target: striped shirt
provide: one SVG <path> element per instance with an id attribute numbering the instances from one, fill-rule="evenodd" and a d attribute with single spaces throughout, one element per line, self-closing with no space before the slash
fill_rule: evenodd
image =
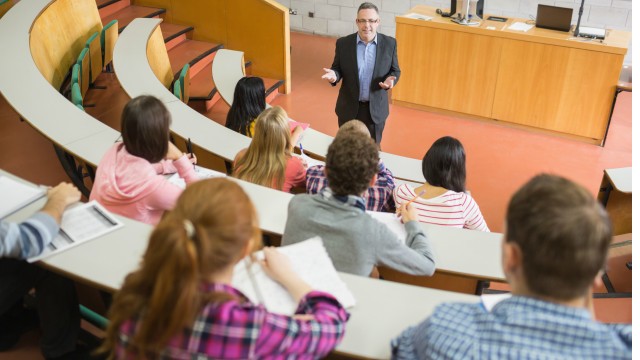
<path id="1" fill-rule="evenodd" d="M 201 311 L 192 327 L 171 338 L 160 354 L 148 354 L 150 358 L 161 359 L 312 359 L 324 356 L 336 347 L 343 337 L 348 314 L 334 297 L 324 292 L 313 291 L 304 296 L 297 307 L 296 314 L 313 314 L 313 320 L 298 320 L 288 316 L 270 313 L 261 305 L 254 305 L 241 293 L 229 285 L 209 283 L 203 286 L 205 292 L 222 292 L 230 295 L 236 299 L 218 303 L 209 303 Z M 136 359 L 138 354 L 130 344 L 135 333 L 139 319 L 131 319 L 122 324 L 114 355 L 116 359 Z"/>
<path id="2" fill-rule="evenodd" d="M 52 217 L 42 212 L 38 212 L 25 221 L 19 224 L 4 221 L 0 221 L 0 258 L 7 258 L 5 257 L 24 259 L 35 256 L 41 253 L 45 247 L 52 241 L 57 234 L 59 229 L 58 225 Z"/>
<path id="3" fill-rule="evenodd" d="M 407 329 L 396 339 L 392 341 L 393 359 L 511 359 L 516 360 L 539 359 L 631 359 L 632 339 L 632 330 L 630 325 L 607 325 L 592 320 L 591 315 L 586 309 L 566 306 L 522 296 L 515 296 L 497 303 L 489 312 L 480 304 L 444 304 L 437 307 L 431 317 L 417 326 Z"/>
<path id="4" fill-rule="evenodd" d="M 483 217 L 477 204 L 469 194 L 455 192 L 450 190 L 441 195 L 430 199 L 418 198 L 412 204 L 416 210 L 417 215 L 420 222 L 438 225 L 485 231 L 490 231 Z M 397 206 L 406 203 L 417 196 L 413 188 L 406 184 L 402 184 L 395 189 L 394 194 L 394 198 Z"/>
<path id="5" fill-rule="evenodd" d="M 366 206 L 366 210 L 381 212 L 395 212 L 395 203 L 393 197 L 393 192 L 396 185 L 393 175 L 389 169 L 385 167 L 384 163 L 380 160 L 379 164 L 376 183 L 371 187 L 363 194 Z M 320 165 L 316 165 L 308 168 L 306 174 L 306 192 L 309 194 L 316 194 L 328 186 L 328 181 L 324 171 L 324 166 Z"/>

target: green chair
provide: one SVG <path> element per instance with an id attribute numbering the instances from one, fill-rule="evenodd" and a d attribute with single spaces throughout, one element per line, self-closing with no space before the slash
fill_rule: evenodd
<path id="1" fill-rule="evenodd" d="M 74 105 L 79 106 L 77 105 L 83 106 L 83 99 L 80 87 L 81 86 L 77 83 L 73 83 L 71 87 L 71 100 Z"/>
<path id="2" fill-rule="evenodd" d="M 101 39 L 102 61 L 103 65 L 110 69 L 110 64 L 113 59 L 113 52 L 118 35 L 118 20 L 113 20 L 104 26 L 101 32 Z"/>
<path id="3" fill-rule="evenodd" d="M 73 65 L 72 70 L 71 84 L 81 84 L 82 79 L 81 78 L 81 66 L 77 63 Z"/>
<path id="4" fill-rule="evenodd" d="M 181 71 L 178 80 L 179 84 L 180 82 L 182 96 L 181 99 L 184 103 L 188 103 L 189 102 L 190 94 L 189 90 L 190 88 L 190 66 L 189 64 L 185 64 Z"/>
<path id="5" fill-rule="evenodd" d="M 82 305 L 79 305 L 81 318 L 84 319 L 93 325 L 105 331 L 108 325 L 108 320 L 104 317 L 97 313 Z"/>
<path id="6" fill-rule="evenodd" d="M 84 97 L 89 87 L 90 75 L 90 59 L 88 55 L 90 51 L 86 48 L 83 48 L 78 57 L 76 64 L 80 65 L 81 76 L 81 80 L 80 84 L 83 97 Z"/>
<path id="7" fill-rule="evenodd" d="M 180 85 L 180 81 L 175 81 L 173 87 L 173 93 L 176 97 L 182 101 L 183 100 L 182 95 L 182 90 Z"/>

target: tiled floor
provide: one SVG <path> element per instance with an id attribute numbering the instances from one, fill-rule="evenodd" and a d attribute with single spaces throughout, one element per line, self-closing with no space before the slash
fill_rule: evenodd
<path id="1" fill-rule="evenodd" d="M 447 134 L 460 139 L 466 148 L 468 185 L 492 231 L 501 233 L 504 228 L 503 220 L 508 199 L 514 191 L 532 176 L 541 172 L 549 172 L 565 176 L 585 186 L 595 195 L 601 180 L 603 169 L 631 166 L 631 94 L 621 93 L 612 121 L 607 143 L 604 148 L 550 135 L 512 128 L 498 123 L 475 121 L 452 116 L 430 113 L 392 105 L 382 144 L 384 151 L 420 159 L 434 140 Z M 293 119 L 310 123 L 316 129 L 333 136 L 337 130 L 337 120 L 334 109 L 338 89 L 321 80 L 322 68 L 330 66 L 336 39 L 297 33 L 291 33 L 293 93 L 275 98 L 272 105 L 282 105 Z M 19 117 L 4 100 L 0 98 L 0 168 L 40 184 L 54 185 L 66 178 L 49 142 L 25 122 L 20 122 Z M 127 99 L 111 74 L 105 79 L 113 89 L 107 93 L 92 93 L 87 98 L 87 102 L 97 102 L 98 106 L 86 111 L 117 128 L 119 113 Z M 228 107 L 219 101 L 207 114 L 216 121 L 223 122 Z M 32 351 L 28 357 L 19 352 L 0 354 L 0 359 L 37 358 L 37 351 Z M 56 113 L 51 120 L 55 121 Z"/>

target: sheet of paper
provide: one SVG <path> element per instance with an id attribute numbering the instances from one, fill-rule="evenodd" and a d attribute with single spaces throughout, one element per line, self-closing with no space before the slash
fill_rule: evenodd
<path id="1" fill-rule="evenodd" d="M 487 311 L 491 311 L 494 306 L 500 302 L 506 299 L 511 297 L 513 295 L 510 293 L 504 293 L 502 294 L 485 294 L 481 295 L 481 302 L 483 306 Z"/>
<path id="2" fill-rule="evenodd" d="M 28 262 L 34 262 L 71 248 L 88 241 L 92 240 L 117 229 L 123 226 L 121 222 L 95 201 L 79 205 L 65 211 L 63 215 L 58 236 L 48 245 L 40 255 L 28 259 Z"/>
<path id="3" fill-rule="evenodd" d="M 403 16 L 408 18 L 421 20 L 428 21 L 432 19 L 432 17 L 416 13 L 411 13 L 403 15 Z"/>
<path id="4" fill-rule="evenodd" d="M 407 235 L 406 230 L 399 217 L 397 217 L 395 213 L 382 212 L 366 211 L 370 216 L 387 226 L 391 232 L 395 234 L 398 241 L 405 245 Z"/>
<path id="5" fill-rule="evenodd" d="M 306 162 L 307 166 L 307 168 L 314 166 L 318 166 L 320 165 L 324 166 L 326 164 L 323 161 L 312 158 L 305 154 L 299 155 L 295 154 L 295 156 L 297 156 L 301 158 Z"/>
<path id="6" fill-rule="evenodd" d="M 293 132 L 297 126 L 299 126 L 301 127 L 303 131 L 310 127 L 310 124 L 308 123 L 304 123 L 289 119 L 289 121 L 290 131 Z"/>
<path id="7" fill-rule="evenodd" d="M 196 165 L 195 169 L 196 173 L 200 179 L 205 179 L 219 177 L 226 177 L 226 174 L 221 172 L 201 167 Z M 184 189 L 186 186 L 185 180 L 181 178 L 177 172 L 169 177 L 168 181 Z"/>
<path id="8" fill-rule="evenodd" d="M 315 237 L 306 241 L 291 245 L 278 248 L 278 250 L 288 256 L 292 264 L 293 270 L 314 289 L 327 292 L 335 296 L 342 305 L 346 308 L 354 306 L 356 301 L 344 282 L 339 277 L 328 255 L 320 237 Z M 262 302 L 268 310 L 277 313 L 288 315 L 292 315 L 297 307 L 289 293 L 278 283 L 271 279 L 262 269 L 261 265 L 257 262 L 247 266 L 246 261 L 241 261 L 234 270 L 233 285 L 247 296 L 255 304 Z M 258 259 L 264 258 L 261 251 L 253 255 Z M 250 280 L 249 271 L 253 276 L 255 281 Z"/>
<path id="9" fill-rule="evenodd" d="M 5 217 L 27 205 L 40 198 L 46 195 L 45 189 L 40 187 L 35 187 L 31 185 L 18 181 L 6 176 L 0 176 L 0 219 Z"/>
<path id="10" fill-rule="evenodd" d="M 534 25 L 523 23 L 525 22 L 513 22 L 508 28 L 509 30 L 520 31 L 526 32 L 527 31 L 531 29 Z"/>

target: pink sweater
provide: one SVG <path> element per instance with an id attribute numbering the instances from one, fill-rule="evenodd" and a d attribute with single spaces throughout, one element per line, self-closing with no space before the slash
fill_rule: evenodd
<path id="1" fill-rule="evenodd" d="M 157 164 L 152 164 L 142 158 L 129 154 L 122 143 L 115 143 L 107 152 L 100 161 L 89 200 L 96 200 L 111 212 L 146 223 L 154 225 L 158 223 L 164 211 L 172 209 L 183 190 L 179 187 L 169 182 L 162 174 L 177 171 L 180 177 L 184 179 L 187 184 L 199 180 L 186 154 L 174 161 L 163 161 Z"/>

